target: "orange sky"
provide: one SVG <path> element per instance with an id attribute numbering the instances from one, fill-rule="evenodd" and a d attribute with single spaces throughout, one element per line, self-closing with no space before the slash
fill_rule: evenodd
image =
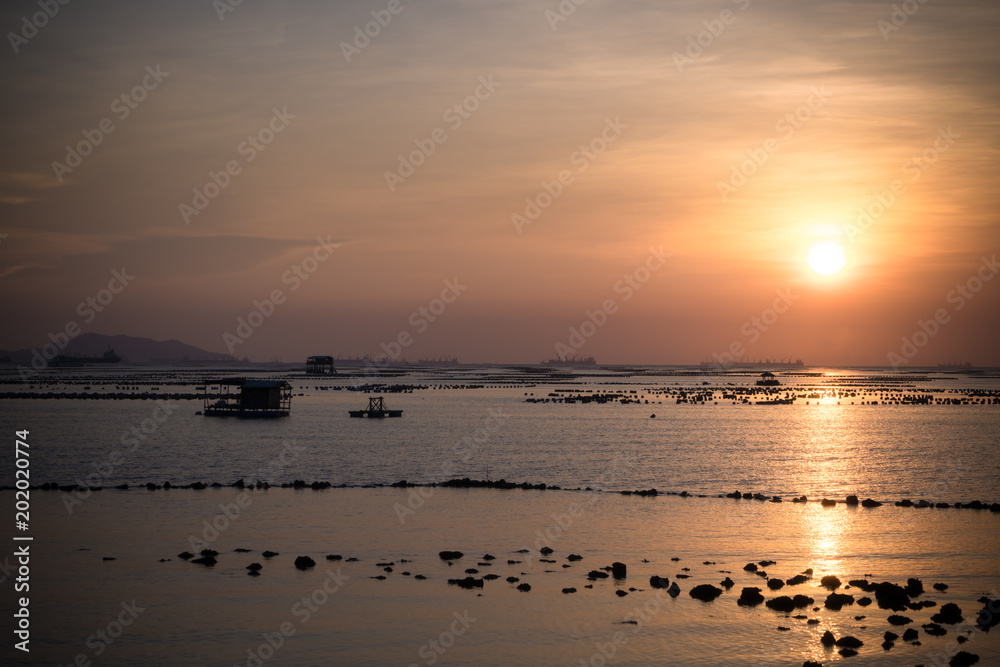
<path id="1" fill-rule="evenodd" d="M 885 2 L 834 2 L 817 5 L 771 1 L 645 3 L 588 1 L 562 17 L 558 2 L 243 3 L 220 16 L 210 2 L 66 4 L 34 34 L 23 21 L 39 10 L 35 2 L 5 2 L 0 19 L 9 43 L 0 63 L 5 88 L 0 171 L 0 306 L 6 314 L 0 348 L 36 347 L 74 320 L 86 331 L 177 339 L 211 350 L 292 362 L 309 354 L 374 355 L 403 335 L 405 358 L 457 355 L 462 361 L 534 362 L 558 354 L 557 343 L 604 363 L 692 363 L 739 345 L 747 357 L 800 357 L 810 364 L 887 364 L 938 310 L 942 323 L 907 359 L 915 365 L 957 360 L 1000 366 L 996 341 L 1000 283 L 989 261 L 998 252 L 998 6 L 989 0 L 947 6 L 925 3 L 903 22 Z M 845 247 L 848 266 L 830 278 L 818 277 L 803 261 L 812 242 L 831 238 Z M 136 277 L 88 323 L 77 308 L 124 267 Z M 276 290 L 285 298 L 244 341 L 223 338 Z M 570 344 L 572 331 L 610 299 L 615 308 L 580 346 Z M 797 298 L 765 330 L 755 323 L 787 289 Z M 338 247 L 320 262 L 314 254 L 319 236 Z M 449 304 L 433 302 L 454 281 L 463 286 Z M 669 257 L 643 275 L 651 248 Z M 224 186 L 201 202 L 211 172 Z M 862 209 L 876 212 L 870 224 L 857 226 Z M 90 152 L 75 162 L 66 147 Z"/>

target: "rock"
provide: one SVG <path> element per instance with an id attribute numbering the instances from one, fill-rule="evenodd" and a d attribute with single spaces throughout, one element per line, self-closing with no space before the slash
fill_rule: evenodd
<path id="1" fill-rule="evenodd" d="M 763 560 L 758 562 L 759 567 L 766 567 L 777 564 L 776 563 L 776 561 L 770 560 Z"/>
<path id="2" fill-rule="evenodd" d="M 756 572 L 758 568 L 757 564 L 755 563 L 749 563 L 743 567 L 744 571 L 752 572 Z"/>
<path id="3" fill-rule="evenodd" d="M 207 567 L 213 566 L 217 564 L 216 558 L 212 556 L 205 556 L 189 561 L 192 563 L 199 564 L 203 565 Z"/>
<path id="4" fill-rule="evenodd" d="M 571 587 L 567 588 L 563 588 L 562 591 L 563 594 L 569 594 L 576 593 L 578 589 Z"/>
<path id="5" fill-rule="evenodd" d="M 894 641 L 899 638 L 899 635 L 891 631 L 886 631 L 884 634 L 884 639 L 888 641 Z"/>
<path id="6" fill-rule="evenodd" d="M 102 560 L 105 561 L 112 561 L 116 560 L 116 557 L 103 557 Z"/>
<path id="7" fill-rule="evenodd" d="M 483 555 L 482 560 L 487 561 L 497 560 L 496 559 L 496 557 L 488 553 Z"/>
<path id="8" fill-rule="evenodd" d="M 881 644 L 881 646 L 885 651 L 889 651 L 890 649 L 894 647 L 894 642 L 887 640 Z"/>
<path id="9" fill-rule="evenodd" d="M 874 593 L 879 607 L 885 609 L 890 609 L 896 611 L 902 611 L 910 601 L 909 596 L 904 588 L 890 582 L 882 582 L 874 586 Z"/>
<path id="10" fill-rule="evenodd" d="M 782 626 L 778 626 L 777 629 L 779 631 L 790 631 L 790 628 L 788 627 Z"/>
<path id="11" fill-rule="evenodd" d="M 932 636 L 942 636 L 947 634 L 947 630 L 938 624 L 936 623 L 929 623 L 922 626 L 924 630 L 925 634 Z"/>
<path id="12" fill-rule="evenodd" d="M 264 551 L 261 555 L 265 558 L 269 559 L 279 555 L 279 553 L 278 552 L 268 551 Z"/>
<path id="13" fill-rule="evenodd" d="M 424 580 L 427 578 L 426 576 L 421 574 L 418 574 L 414 576 L 415 581 L 416 580 Z"/>
<path id="14" fill-rule="evenodd" d="M 207 557 L 216 557 L 220 554 L 216 551 L 211 549 L 201 549 L 200 555 Z"/>
<path id="15" fill-rule="evenodd" d="M 861 506 L 866 508 L 870 508 L 879 507 L 883 505 L 883 503 L 874 500 L 870 498 L 866 498 L 865 500 L 861 502 Z"/>
<path id="16" fill-rule="evenodd" d="M 761 589 L 757 587 L 744 587 L 737 602 L 738 606 L 756 606 L 764 602 L 764 598 L 761 594 Z"/>
<path id="17" fill-rule="evenodd" d="M 859 504 L 858 496 L 854 495 L 848 495 L 844 503 L 851 506 L 855 506 Z"/>
<path id="18" fill-rule="evenodd" d="M 667 590 L 667 593 L 673 598 L 677 598 L 681 591 L 679 587 L 676 582 L 673 582 Z"/>
<path id="19" fill-rule="evenodd" d="M 827 608 L 838 612 L 844 605 L 854 605 L 854 596 L 849 594 L 831 593 L 826 599 L 824 605 Z"/>
<path id="20" fill-rule="evenodd" d="M 815 602 L 814 598 L 804 595 L 796 595 L 792 598 L 793 604 L 796 608 L 805 608 L 811 605 Z"/>
<path id="21" fill-rule="evenodd" d="M 619 597 L 623 597 L 628 595 L 628 592 L 620 589 L 616 590 L 616 595 Z"/>
<path id="22" fill-rule="evenodd" d="M 768 580 L 767 583 L 768 588 L 772 590 L 778 590 L 784 587 L 784 582 L 779 579 L 774 578 Z"/>
<path id="23" fill-rule="evenodd" d="M 618 562 L 614 562 L 611 567 L 612 569 L 612 576 L 616 579 L 622 579 L 626 578 L 627 572 L 627 567 L 624 563 Z"/>
<path id="24" fill-rule="evenodd" d="M 802 574 L 798 574 L 785 581 L 785 584 L 789 586 L 799 585 L 808 581 L 809 581 L 810 577 Z"/>
<path id="25" fill-rule="evenodd" d="M 482 588 L 484 587 L 484 580 L 481 578 L 475 578 L 470 576 L 462 579 L 448 579 L 448 585 L 455 585 L 465 589 Z"/>
<path id="26" fill-rule="evenodd" d="M 821 505 L 824 507 L 831 507 L 836 505 L 837 501 L 825 498 L 821 500 Z"/>
<path id="27" fill-rule="evenodd" d="M 887 618 L 887 622 L 892 625 L 899 626 L 905 625 L 909 624 L 913 622 L 909 617 L 898 615 L 891 615 Z"/>
<path id="28" fill-rule="evenodd" d="M 1000 624 L 1000 613 L 996 613 L 1000 608 L 1000 599 L 993 599 L 983 596 L 977 600 L 985 605 L 978 613 L 976 617 L 976 624 L 979 629 L 987 631 L 991 628 Z"/>
<path id="29" fill-rule="evenodd" d="M 567 560 L 574 562 L 582 560 L 584 558 L 580 555 L 576 554 L 570 554 L 567 556 Z"/>
<path id="30" fill-rule="evenodd" d="M 337 554 L 331 554 L 326 556 L 326 560 L 331 561 L 335 561 L 342 560 L 342 556 Z"/>
<path id="31" fill-rule="evenodd" d="M 904 632 L 902 636 L 903 641 L 911 642 L 917 639 L 919 635 L 919 633 L 916 629 L 912 628 L 907 628 Z"/>
<path id="32" fill-rule="evenodd" d="M 907 584 L 904 588 L 905 593 L 912 598 L 923 594 L 924 590 L 922 582 L 918 579 L 912 578 L 908 578 Z"/>
<path id="33" fill-rule="evenodd" d="M 709 584 L 703 584 L 696 586 L 689 591 L 689 595 L 694 598 L 706 602 L 710 602 L 723 593 L 722 589 Z"/>
<path id="34" fill-rule="evenodd" d="M 820 582 L 820 585 L 831 590 L 835 590 L 837 588 L 841 586 L 841 582 L 838 577 L 833 575 L 823 576 Z"/>
<path id="35" fill-rule="evenodd" d="M 938 591 L 942 592 L 946 591 L 949 587 L 947 584 L 941 583 L 935 583 L 934 585 L 933 583 L 933 588 Z"/>
<path id="36" fill-rule="evenodd" d="M 852 657 L 858 655 L 857 651 L 851 648 L 842 648 L 838 653 L 844 657 Z"/>
<path id="37" fill-rule="evenodd" d="M 495 580 L 500 578 L 500 575 L 494 574 L 487 574 L 482 578 L 485 580 Z M 404 572 L 403 574 L 409 574 Z"/>
<path id="38" fill-rule="evenodd" d="M 766 602 L 766 606 L 771 609 L 782 612 L 789 613 L 794 610 L 795 607 L 791 597 L 787 596 L 780 596 L 775 598 L 771 599 Z"/>
<path id="39" fill-rule="evenodd" d="M 307 556 L 298 556 L 294 562 L 294 566 L 298 569 L 303 570 L 311 568 L 316 565 L 315 561 L 311 558 Z"/>
<path id="40" fill-rule="evenodd" d="M 938 613 L 931 616 L 931 620 L 936 623 L 955 624 L 963 622 L 964 618 L 962 614 L 962 610 L 955 603 L 947 603 L 941 607 Z"/>
<path id="41" fill-rule="evenodd" d="M 836 639 L 832 632 L 826 631 L 822 636 L 820 641 L 822 645 L 829 647 L 833 646 L 836 642 Z"/>
<path id="42" fill-rule="evenodd" d="M 254 562 L 247 566 L 245 569 L 252 571 L 257 571 L 262 569 L 262 565 L 259 563 Z"/>
<path id="43" fill-rule="evenodd" d="M 735 584 L 735 583 L 731 578 L 727 576 L 720 584 L 720 585 L 727 590 L 731 589 Z"/>
<path id="44" fill-rule="evenodd" d="M 802 666 L 803 667 L 823 667 L 822 663 L 817 662 L 813 661 L 805 661 Z"/>
<path id="45" fill-rule="evenodd" d="M 460 551 L 444 550 L 439 552 L 439 558 L 443 560 L 453 560 L 462 558 L 464 555 L 464 553 Z"/>
<path id="46" fill-rule="evenodd" d="M 539 551 L 540 554 L 545 555 L 549 555 L 553 553 L 554 551 L 553 549 L 547 546 L 546 547 L 542 547 Z"/>
<path id="47" fill-rule="evenodd" d="M 184 560 L 188 560 L 194 557 L 192 553 L 186 551 L 177 555 L 177 557 Z"/>
<path id="48" fill-rule="evenodd" d="M 517 586 L 517 590 L 521 591 L 522 592 L 527 592 L 531 590 L 531 585 L 527 583 L 521 583 Z"/>
<path id="49" fill-rule="evenodd" d="M 588 573 L 587 578 L 593 581 L 599 579 L 604 579 L 609 577 L 608 573 L 598 570 L 592 570 Z"/>
<path id="50" fill-rule="evenodd" d="M 519 581 L 519 577 L 509 576 L 505 580 L 509 583 L 514 583 Z"/>
<path id="51" fill-rule="evenodd" d="M 651 588 L 658 589 L 664 589 L 669 587 L 669 583 L 667 577 L 661 577 L 656 575 L 652 575 L 649 582 Z"/>
<path id="52" fill-rule="evenodd" d="M 951 667 L 965 667 L 977 664 L 980 659 L 978 655 L 969 653 L 965 651 L 960 651 L 953 656 L 948 664 Z"/>
<path id="53" fill-rule="evenodd" d="M 479 570 L 478 570 L 474 568 L 469 568 L 465 570 L 465 574 L 469 574 L 470 575 L 479 573 Z"/>
<path id="54" fill-rule="evenodd" d="M 854 649 L 859 648 L 864 645 L 862 641 L 852 636 L 845 636 L 838 639 L 834 644 L 839 647 L 844 647 Z"/>

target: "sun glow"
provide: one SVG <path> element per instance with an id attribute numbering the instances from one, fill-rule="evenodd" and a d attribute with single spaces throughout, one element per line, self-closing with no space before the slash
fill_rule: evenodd
<path id="1" fill-rule="evenodd" d="M 835 241 L 825 240 L 813 243 L 809 249 L 806 260 L 809 267 L 816 273 L 823 276 L 832 276 L 841 271 L 847 263 L 845 250 L 841 244 Z"/>

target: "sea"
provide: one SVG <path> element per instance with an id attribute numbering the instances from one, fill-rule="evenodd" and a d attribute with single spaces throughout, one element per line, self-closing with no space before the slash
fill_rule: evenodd
<path id="1" fill-rule="evenodd" d="M 634 366 L 573 368 L 456 365 L 342 368 L 336 376 L 306 376 L 300 366 L 216 367 L 187 365 L 52 368 L 23 381 L 12 368 L 0 372 L 0 420 L 9 442 L 0 464 L 3 505 L 10 526 L 0 543 L 0 615 L 6 622 L 0 665 L 713 665 L 947 665 L 962 650 L 986 665 L 1000 665 L 1000 630 L 977 627 L 1000 617 L 1000 594 L 1000 514 L 989 507 L 1000 500 L 1000 372 L 991 369 L 775 368 L 777 386 L 759 386 L 762 369 Z M 223 376 L 286 380 L 292 385 L 291 415 L 276 420 L 205 416 L 203 399 Z M 912 578 L 924 587 L 909 610 L 882 609 L 865 581 L 905 584 Z M 813 599 L 790 612 L 737 603 L 745 588 L 758 588 L 767 601 L 785 595 Z M 350 418 L 378 395 L 400 418 Z M 862 641 L 855 653 L 820 642 L 827 632 Z M 932 617 L 949 603 L 959 606 L 963 621 L 933 625 Z M 711 602 L 689 594 L 704 583 L 720 590 Z M 826 606 L 831 591 L 853 597 L 840 609 Z M 31 488 L 15 494 L 18 470 L 28 470 Z M 676 596 L 650 583 L 653 575 L 677 584 Z M 216 552 L 213 564 L 195 563 L 204 548 Z M 626 577 L 608 577 L 612 563 L 625 564 Z M 846 502 L 849 496 L 882 503 L 874 508 Z"/>

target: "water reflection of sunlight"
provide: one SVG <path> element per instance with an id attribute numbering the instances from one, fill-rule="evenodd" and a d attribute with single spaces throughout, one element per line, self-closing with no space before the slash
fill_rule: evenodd
<path id="1" fill-rule="evenodd" d="M 839 438 L 842 412 L 836 407 L 837 397 L 825 391 L 823 396 L 813 404 L 824 409 L 804 411 L 802 418 L 807 421 L 812 435 L 809 445 L 809 459 L 807 467 L 814 483 L 824 488 L 829 488 L 828 481 L 834 481 L 843 474 L 842 451 L 847 444 Z M 841 508 L 835 507 L 826 508 L 816 504 L 810 503 L 803 508 L 801 534 L 808 536 L 812 549 L 814 561 L 821 571 L 833 571 L 839 569 L 841 562 L 844 532 L 846 528 L 845 515 Z"/>
<path id="2" fill-rule="evenodd" d="M 802 534 L 807 535 L 812 549 L 812 561 L 817 568 L 819 572 L 836 572 L 841 569 L 844 541 L 844 532 L 847 528 L 843 508 L 832 507 L 825 508 L 817 504 L 810 504 L 805 507 L 803 518 L 805 524 L 802 528 Z"/>

